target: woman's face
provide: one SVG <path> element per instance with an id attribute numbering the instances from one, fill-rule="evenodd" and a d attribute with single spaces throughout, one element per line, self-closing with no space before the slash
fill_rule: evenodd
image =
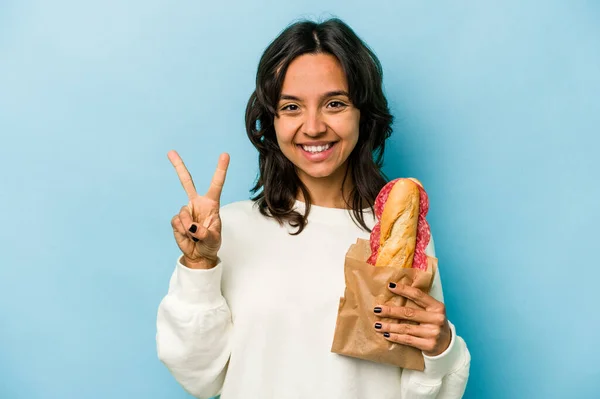
<path id="1" fill-rule="evenodd" d="M 277 140 L 282 152 L 296 167 L 300 180 L 327 178 L 343 178 L 348 158 L 357 143 L 359 132 L 360 111 L 352 105 L 349 98 L 347 80 L 337 58 L 328 54 L 306 54 L 297 58 L 289 65 L 284 81 L 278 107 L 278 115 L 274 121 Z"/>

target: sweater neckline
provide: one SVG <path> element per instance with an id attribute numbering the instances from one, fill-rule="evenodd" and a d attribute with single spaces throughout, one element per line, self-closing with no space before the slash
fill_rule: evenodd
<path id="1" fill-rule="evenodd" d="M 352 215 L 353 213 L 351 209 L 323 207 L 311 204 L 308 219 L 310 221 L 317 221 L 325 223 L 331 222 L 338 223 L 345 223 L 352 222 Z M 294 208 L 299 212 L 303 214 L 306 207 L 305 203 L 296 199 Z M 371 208 L 364 208 L 363 213 L 367 220 L 372 213 Z"/>

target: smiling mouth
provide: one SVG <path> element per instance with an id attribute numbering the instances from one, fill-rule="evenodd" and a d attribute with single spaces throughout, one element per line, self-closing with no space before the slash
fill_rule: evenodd
<path id="1" fill-rule="evenodd" d="M 299 144 L 298 147 L 299 147 L 303 150 L 312 154 L 316 154 L 324 152 L 328 150 L 336 144 L 338 142 L 333 142 L 323 145 L 316 146 L 308 145 L 303 145 Z"/>

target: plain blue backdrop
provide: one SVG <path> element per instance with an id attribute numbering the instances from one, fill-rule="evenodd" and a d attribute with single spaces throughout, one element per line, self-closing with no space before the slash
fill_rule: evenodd
<path id="1" fill-rule="evenodd" d="M 176 148 L 188 165 L 200 190 L 206 188 L 220 152 L 231 153 L 231 166 L 224 192 L 224 203 L 247 198 L 255 177 L 257 156 L 245 136 L 243 116 L 246 101 L 252 91 L 257 63 L 264 48 L 287 24 L 301 17 L 342 17 L 376 51 L 385 69 L 384 84 L 396 121 L 384 168 L 389 177 L 415 176 L 423 181 L 431 197 L 430 223 L 435 237 L 449 315 L 471 350 L 472 366 L 466 398 L 593 398 L 600 393 L 598 264 L 600 79 L 600 3 L 591 1 L 347 1 L 278 2 L 274 1 L 0 1 L 0 398 L 20 398 L 188 398 L 155 356 L 155 316 L 178 254 L 169 221 L 187 199 L 165 154 Z"/>

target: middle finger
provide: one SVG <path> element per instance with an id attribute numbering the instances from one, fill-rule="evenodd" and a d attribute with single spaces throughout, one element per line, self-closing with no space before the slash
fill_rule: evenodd
<path id="1" fill-rule="evenodd" d="M 176 151 L 171 151 L 168 153 L 168 157 L 175 169 L 181 183 L 189 199 L 191 200 L 197 196 L 196 189 L 191 175 L 188 170 L 183 161 Z"/>
<path id="2" fill-rule="evenodd" d="M 444 315 L 439 313 L 435 313 L 409 307 L 400 307 L 396 306 L 392 307 L 388 306 L 376 306 L 374 311 L 378 316 L 403 320 L 409 320 L 421 323 L 425 323 L 438 325 L 442 325 L 444 322 Z"/>
<path id="3" fill-rule="evenodd" d="M 374 325 L 375 330 L 382 333 L 386 332 L 407 335 L 412 335 L 417 337 L 428 338 L 434 338 L 438 336 L 440 329 L 439 327 L 425 324 L 421 325 L 417 324 L 399 323 L 376 322 Z"/>

